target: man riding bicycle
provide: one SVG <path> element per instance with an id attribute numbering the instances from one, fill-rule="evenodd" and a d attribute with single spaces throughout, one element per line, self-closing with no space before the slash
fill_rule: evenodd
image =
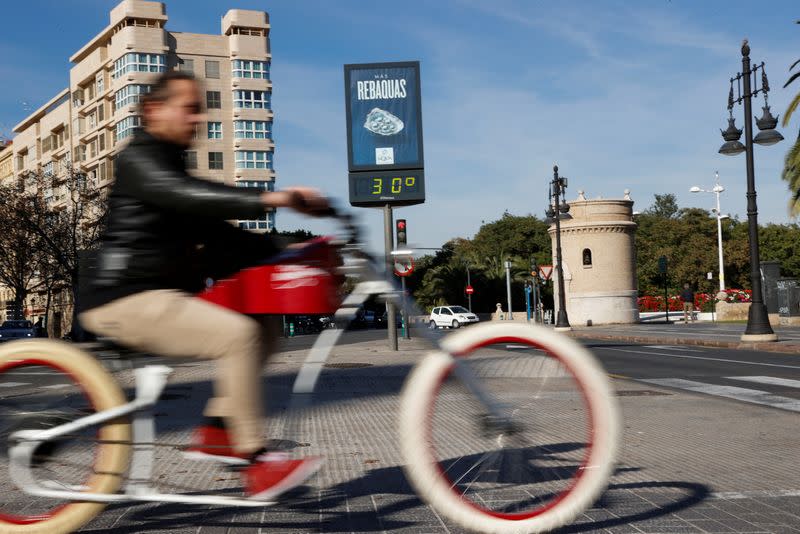
<path id="1" fill-rule="evenodd" d="M 275 254 L 279 249 L 270 239 L 232 226 L 227 220 L 260 218 L 268 208 L 288 207 L 310 216 L 328 209 L 327 200 L 314 189 L 296 187 L 277 192 L 264 192 L 214 183 L 192 177 L 186 171 L 183 152 L 190 146 L 198 125 L 205 120 L 199 83 L 189 74 L 170 70 L 159 77 L 140 103 L 143 126 L 116 158 L 116 178 L 108 197 L 109 215 L 95 269 L 86 291 L 82 291 L 80 323 L 92 333 L 113 338 L 124 346 L 166 356 L 190 356 L 217 360 L 218 366 L 213 395 L 205 407 L 206 422 L 194 433 L 195 443 L 186 451 L 189 456 L 241 464 L 245 490 L 251 498 L 269 500 L 304 481 L 321 467 L 321 458 L 290 459 L 265 448 L 261 393 L 262 367 L 276 336 L 254 319 L 194 297 L 208 278 L 219 278 Z"/>

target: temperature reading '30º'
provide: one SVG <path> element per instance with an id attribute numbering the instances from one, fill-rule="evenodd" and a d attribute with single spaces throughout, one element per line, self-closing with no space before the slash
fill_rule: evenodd
<path id="1" fill-rule="evenodd" d="M 408 176 L 406 177 L 391 177 L 389 184 L 387 178 L 377 177 L 372 178 L 372 189 L 371 193 L 374 195 L 381 195 L 390 192 L 393 194 L 399 194 L 403 192 L 404 188 L 411 189 L 416 185 L 416 177 L 412 176 Z"/>

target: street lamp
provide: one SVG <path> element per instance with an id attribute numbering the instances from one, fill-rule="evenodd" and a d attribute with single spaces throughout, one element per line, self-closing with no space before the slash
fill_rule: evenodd
<path id="1" fill-rule="evenodd" d="M 549 185 L 549 204 L 546 211 L 546 215 L 549 221 L 554 221 L 556 228 L 556 269 L 559 287 L 559 308 L 557 314 L 556 329 L 571 329 L 566 309 L 564 280 L 562 264 L 562 254 L 560 228 L 560 220 L 563 219 L 571 218 L 568 214 L 570 207 L 565 200 L 565 192 L 567 185 L 567 178 L 558 174 L 558 166 L 553 166 L 553 179 Z"/>
<path id="2" fill-rule="evenodd" d="M 736 155 L 746 151 L 747 193 L 747 208 L 749 228 L 750 260 L 752 296 L 745 333 L 740 337 L 744 341 L 776 341 L 777 337 L 771 327 L 763 298 L 760 269 L 756 194 L 754 179 L 753 143 L 769 146 L 783 140 L 782 135 L 775 130 L 778 119 L 771 115 L 767 99 L 769 86 L 763 62 L 751 68 L 750 59 L 750 48 L 746 38 L 741 46 L 742 62 L 742 71 L 730 80 L 730 87 L 728 99 L 728 128 L 721 132 L 725 142 L 718 152 L 725 155 Z M 753 138 L 751 99 L 760 92 L 764 95 L 763 116 L 755 122 L 761 132 Z M 745 119 L 745 147 L 738 140 L 743 131 L 735 127 L 732 111 L 734 103 L 743 104 Z M 760 68 L 761 74 L 761 89 L 758 88 L 757 77 Z M 734 100 L 734 81 L 738 92 Z M 755 90 L 751 90 L 751 75 L 753 80 Z"/>
<path id="3" fill-rule="evenodd" d="M 719 275 L 719 292 L 725 292 L 724 271 L 721 220 L 729 216 L 721 214 L 720 201 L 720 195 L 725 189 L 719 182 L 719 173 L 715 172 L 716 182 L 712 190 L 706 190 L 696 186 L 691 187 L 690 192 L 695 193 L 703 192 L 708 193 L 714 193 L 716 196 L 716 208 L 711 211 L 715 213 L 717 221 L 718 245 Z"/>

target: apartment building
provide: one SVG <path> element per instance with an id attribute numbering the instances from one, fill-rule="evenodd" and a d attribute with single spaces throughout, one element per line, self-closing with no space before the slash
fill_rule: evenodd
<path id="1" fill-rule="evenodd" d="M 14 174 L 12 142 L 0 140 L 0 184 L 2 184 L 8 179 L 12 178 Z"/>
<path id="2" fill-rule="evenodd" d="M 50 177 L 43 194 L 55 208 L 65 205 L 68 192 L 65 180 L 59 179 L 70 172 L 85 173 L 90 185 L 102 189 L 113 183 L 115 154 L 125 145 L 140 122 L 137 104 L 158 73 L 173 69 L 192 72 L 202 84 L 205 94 L 208 120 L 198 129 L 194 145 L 186 154 L 187 167 L 196 176 L 240 187 L 274 190 L 272 123 L 270 65 L 269 19 L 267 12 L 231 9 L 223 15 L 219 35 L 176 32 L 167 29 L 168 18 L 165 3 L 139 0 L 124 0 L 110 11 L 109 24 L 70 57 L 69 71 L 64 80 L 64 88 L 14 127 L 13 143 L 0 147 L 0 182 L 34 176 Z M 48 318 L 51 335 L 58 335 L 70 327 L 71 305 L 65 295 L 56 295 L 56 307 Z M 265 233 L 275 227 L 275 214 L 273 210 L 257 220 L 237 221 L 241 228 Z M 44 312 L 41 295 L 31 294 L 22 313 L 33 321 Z M 0 318 L 6 318 L 12 298 L 11 291 L 0 284 Z M 26 187 L 42 187 L 38 181 L 25 180 Z"/>
<path id="3" fill-rule="evenodd" d="M 71 64 L 66 88 L 15 126 L 11 155 L 14 176 L 21 177 L 31 172 L 54 177 L 53 188 L 44 192 L 54 204 L 62 203 L 65 192 L 56 178 L 70 169 L 85 173 L 91 184 L 104 189 L 114 180 L 114 156 L 126 143 L 140 122 L 137 106 L 140 96 L 148 91 L 154 77 L 168 68 L 192 72 L 202 84 L 205 93 L 208 119 L 198 130 L 194 146 L 186 154 L 187 167 L 197 176 L 237 186 L 273 190 L 274 184 L 270 63 L 269 20 L 267 12 L 231 9 L 223 16 L 220 35 L 175 32 L 167 30 L 168 17 L 164 3 L 139 0 L 124 0 L 110 11 L 110 23 L 69 58 Z M 239 221 L 240 227 L 261 232 L 271 230 L 275 224 L 274 210 L 259 220 Z"/>

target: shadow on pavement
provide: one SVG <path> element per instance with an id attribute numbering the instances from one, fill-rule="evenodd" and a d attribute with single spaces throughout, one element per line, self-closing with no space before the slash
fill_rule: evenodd
<path id="1" fill-rule="evenodd" d="M 406 480 L 401 466 L 371 470 L 363 476 L 326 489 L 318 493 L 313 490 L 294 494 L 276 506 L 255 511 L 219 508 L 201 508 L 177 504 L 137 507 L 124 516 L 127 524 L 114 527 L 115 534 L 132 534 L 138 532 L 171 530 L 199 526 L 215 531 L 222 528 L 245 531 L 260 529 L 272 532 L 286 530 L 296 532 L 366 532 L 411 529 L 416 532 L 428 521 L 435 518 L 417 497 Z M 612 484 L 591 510 L 615 515 L 615 517 L 569 525 L 557 532 L 572 533 L 591 531 L 663 517 L 688 508 L 704 500 L 711 490 L 705 485 L 682 481 L 654 482 Z M 573 450 L 581 444 L 563 443 L 527 449 L 523 454 L 528 458 L 546 462 L 553 454 Z M 627 498 L 626 494 L 635 490 L 655 490 L 662 490 L 656 499 Z M 553 479 L 561 477 L 563 473 L 551 471 L 542 471 Z M 626 513 L 632 507 L 625 501 L 635 499 L 636 511 Z M 445 463 L 445 470 L 459 460 L 451 459 Z M 123 505 L 111 506 L 119 513 Z M 477 459 L 476 455 L 467 458 L 468 462 Z M 617 471 L 635 471 L 639 468 L 632 468 Z M 90 531 L 99 532 L 104 530 L 98 528 Z"/>

